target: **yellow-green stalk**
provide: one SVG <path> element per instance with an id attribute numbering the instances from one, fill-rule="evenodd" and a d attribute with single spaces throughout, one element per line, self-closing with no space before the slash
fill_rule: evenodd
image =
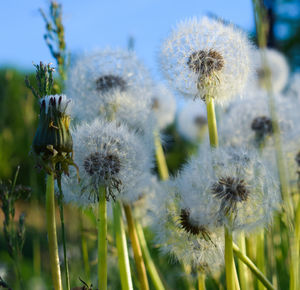
<path id="1" fill-rule="evenodd" d="M 57 240 L 56 228 L 55 211 L 54 188 L 54 176 L 55 175 L 51 174 L 47 176 L 46 193 L 46 214 L 47 226 L 48 242 L 49 248 L 50 264 L 53 284 L 54 290 L 62 290 L 61 274 L 60 269 Z"/>
<path id="2" fill-rule="evenodd" d="M 121 280 L 122 290 L 132 290 L 133 288 L 130 269 L 128 253 L 126 238 L 122 216 L 121 207 L 119 201 L 116 201 L 113 207 L 114 226 L 115 236 L 118 254 L 119 267 Z"/>
<path id="3" fill-rule="evenodd" d="M 169 178 L 169 174 L 167 165 L 163 149 L 158 131 L 155 131 L 154 134 L 155 150 L 156 158 L 158 169 L 159 175 L 161 180 L 166 180 Z"/>
<path id="4" fill-rule="evenodd" d="M 148 248 L 147 245 L 142 226 L 141 225 L 137 220 L 136 223 L 136 228 L 141 247 L 142 252 L 149 275 L 156 290 L 163 290 L 165 289 L 155 265 L 152 259 Z"/>
<path id="5" fill-rule="evenodd" d="M 146 290 L 150 289 L 149 288 L 148 280 L 145 266 L 143 258 L 142 252 L 137 234 L 135 226 L 131 208 L 129 204 L 124 204 L 124 209 L 127 221 L 129 235 L 131 242 L 132 247 L 136 266 L 141 289 Z"/>

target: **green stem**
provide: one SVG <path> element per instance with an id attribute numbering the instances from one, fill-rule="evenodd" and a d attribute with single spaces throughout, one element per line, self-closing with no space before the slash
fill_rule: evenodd
<path id="1" fill-rule="evenodd" d="M 33 271 L 35 276 L 40 276 L 41 272 L 41 261 L 40 248 L 40 244 L 39 237 L 36 235 L 33 240 Z"/>
<path id="2" fill-rule="evenodd" d="M 148 272 L 154 285 L 155 289 L 160 290 L 164 290 L 165 288 L 161 280 L 158 272 L 150 254 L 141 224 L 137 221 L 136 222 L 136 228 L 142 252 L 145 262 Z"/>
<path id="3" fill-rule="evenodd" d="M 241 288 L 243 290 L 248 290 L 250 281 L 249 280 L 249 275 L 248 270 L 244 263 L 242 261 L 238 260 L 238 267 L 240 280 Z M 244 232 L 242 232 L 239 237 L 238 240 L 238 244 L 241 251 L 245 256 L 246 254 L 246 245 L 245 236 Z"/>
<path id="4" fill-rule="evenodd" d="M 167 165 L 164 153 L 161 142 L 159 134 L 159 132 L 155 130 L 154 135 L 155 151 L 157 164 L 158 168 L 159 175 L 161 180 L 166 180 L 169 178 L 169 174 Z"/>
<path id="5" fill-rule="evenodd" d="M 242 253 L 238 247 L 238 246 L 233 243 L 233 250 L 236 256 L 247 265 L 252 272 L 262 283 L 267 289 L 275 290 L 274 286 L 271 283 L 265 276 L 257 267 L 247 256 Z"/>
<path id="6" fill-rule="evenodd" d="M 198 270 L 198 290 L 204 290 L 206 289 L 205 284 L 205 273 L 200 270 Z"/>
<path id="7" fill-rule="evenodd" d="M 210 143 L 211 147 L 217 147 L 218 145 L 218 137 L 217 128 L 216 117 L 215 113 L 214 102 L 213 98 L 208 98 L 206 105 L 207 109 L 207 118 L 209 134 Z"/>
<path id="8" fill-rule="evenodd" d="M 59 196 L 58 200 L 60 215 L 61 222 L 62 236 L 63 247 L 64 261 L 66 281 L 67 286 L 67 290 L 70 290 L 70 284 L 69 271 L 67 254 L 66 245 L 65 228 L 64 221 L 64 217 L 63 198 L 63 193 L 61 187 L 61 180 L 59 176 L 57 179 L 57 182 L 59 190 Z"/>
<path id="9" fill-rule="evenodd" d="M 256 238 L 257 248 L 257 255 L 256 253 L 257 261 L 257 266 L 261 271 L 264 275 L 265 273 L 265 255 L 264 240 L 265 242 L 264 235 L 264 230 L 261 230 L 259 234 L 258 234 Z M 258 288 L 259 290 L 263 290 L 265 288 L 259 280 L 258 282 Z"/>
<path id="10" fill-rule="evenodd" d="M 141 289 L 143 290 L 147 290 L 150 288 L 149 287 L 146 270 L 140 245 L 135 226 L 131 208 L 129 204 L 123 204 L 124 209 L 127 221 L 129 235 L 131 242 L 132 247 L 136 266 Z"/>
<path id="11" fill-rule="evenodd" d="M 227 290 L 235 290 L 235 286 L 234 269 L 233 247 L 233 243 L 232 234 L 228 228 L 226 226 L 225 228 L 225 264 L 226 280 Z"/>
<path id="12" fill-rule="evenodd" d="M 84 232 L 83 222 L 84 218 L 84 213 L 82 209 L 80 209 L 80 223 L 81 241 L 82 253 L 84 268 L 85 273 L 86 277 L 87 284 L 90 284 L 90 268 L 89 263 L 88 248 L 86 236 Z"/>
<path id="13" fill-rule="evenodd" d="M 98 228 L 98 289 L 101 290 L 106 290 L 107 288 L 107 216 L 106 195 L 106 191 L 105 187 L 100 187 L 99 190 L 98 214 L 98 222 L 97 220 Z"/>
<path id="14" fill-rule="evenodd" d="M 46 195 L 46 215 L 47 225 L 48 243 L 49 247 L 50 263 L 52 276 L 53 286 L 55 290 L 62 290 L 61 274 L 60 269 L 57 241 L 55 213 L 54 186 L 54 175 L 52 174 L 47 176 Z"/>
<path id="15" fill-rule="evenodd" d="M 133 289 L 133 285 L 132 284 L 130 267 L 128 254 L 126 238 L 123 221 L 122 219 L 121 208 L 119 201 L 116 201 L 114 205 L 113 206 L 114 226 L 118 256 L 120 273 L 122 288 L 124 290 L 129 290 Z"/>

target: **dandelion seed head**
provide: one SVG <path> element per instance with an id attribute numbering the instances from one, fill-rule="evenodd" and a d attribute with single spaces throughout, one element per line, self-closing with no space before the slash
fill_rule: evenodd
<path id="1" fill-rule="evenodd" d="M 71 192 L 76 186 L 76 178 L 74 181 L 74 176 L 63 178 L 66 193 L 65 201 L 75 201 L 83 198 L 84 203 L 92 203 L 97 201 L 99 187 L 105 187 L 107 190 L 107 199 L 112 198 L 120 198 L 125 200 L 131 202 L 141 194 L 142 186 L 146 187 L 145 183 L 147 179 L 146 175 L 149 174 L 152 167 L 152 160 L 151 155 L 147 150 L 138 134 L 130 132 L 126 126 L 112 122 L 108 123 L 98 119 L 96 119 L 90 124 L 85 123 L 76 127 L 73 131 L 74 141 L 74 151 L 75 161 L 78 166 L 81 179 L 77 189 Z"/>
<path id="2" fill-rule="evenodd" d="M 246 34 L 236 28 L 232 25 L 225 25 L 221 21 L 213 20 L 206 17 L 200 19 L 195 18 L 181 22 L 177 26 L 163 43 L 161 47 L 161 52 L 159 58 L 162 70 L 166 77 L 175 88 L 181 93 L 187 97 L 192 98 L 198 97 L 205 100 L 209 97 L 214 98 L 217 103 L 223 103 L 237 96 L 242 92 L 251 72 L 251 54 L 252 46 L 248 40 Z"/>
<path id="3" fill-rule="evenodd" d="M 274 49 L 267 48 L 263 49 L 259 49 L 255 51 L 253 57 L 257 74 L 257 86 L 262 89 L 266 89 L 269 81 L 271 82 L 272 89 L 273 93 L 280 93 L 284 89 L 287 84 L 289 75 L 289 67 L 286 59 L 282 53 Z"/>
<path id="4" fill-rule="evenodd" d="M 251 129 L 255 131 L 258 135 L 263 136 L 269 135 L 273 133 L 273 129 L 272 122 L 271 118 L 264 116 L 260 116 L 254 118 L 251 124 Z"/>

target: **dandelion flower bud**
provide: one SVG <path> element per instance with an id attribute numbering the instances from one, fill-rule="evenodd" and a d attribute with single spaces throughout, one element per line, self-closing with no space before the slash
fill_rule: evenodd
<path id="1" fill-rule="evenodd" d="M 194 98 L 199 97 L 205 101 L 208 98 L 214 98 L 216 102 L 222 103 L 241 93 L 248 78 L 250 70 L 250 57 L 251 45 L 244 33 L 231 25 L 226 25 L 219 21 L 205 17 L 201 19 L 194 18 L 180 23 L 163 43 L 161 48 L 160 61 L 163 72 L 177 90 L 186 96 Z"/>
<path id="2" fill-rule="evenodd" d="M 69 102 L 70 102 L 65 95 L 50 95 L 40 99 L 40 114 L 38 127 L 34 138 L 32 147 L 34 153 L 42 162 L 48 172 L 56 162 L 62 162 L 73 150 L 73 146 L 72 137 L 69 130 L 70 118 L 67 111 Z M 72 163 L 70 158 L 70 164 Z"/>
<path id="3" fill-rule="evenodd" d="M 107 187 L 107 199 L 119 197 L 129 202 L 140 195 L 142 186 L 145 186 L 145 175 L 149 173 L 152 166 L 152 161 L 149 153 L 137 134 L 129 131 L 126 126 L 113 122 L 109 123 L 96 119 L 90 124 L 82 124 L 73 130 L 74 144 L 74 151 L 75 161 L 78 166 L 81 180 L 78 185 L 74 176 L 63 178 L 62 183 L 66 201 L 73 201 L 81 205 L 89 204 L 97 201 L 99 187 Z"/>

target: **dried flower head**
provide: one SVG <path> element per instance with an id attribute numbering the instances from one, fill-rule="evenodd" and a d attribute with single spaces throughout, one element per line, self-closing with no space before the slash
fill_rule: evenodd
<path id="1" fill-rule="evenodd" d="M 163 43 L 161 48 L 160 61 L 163 72 L 177 90 L 186 96 L 194 98 L 199 97 L 205 101 L 208 98 L 214 98 L 218 103 L 222 103 L 241 93 L 248 78 L 250 70 L 250 57 L 251 45 L 247 38 L 246 34 L 231 25 L 226 25 L 219 21 L 205 17 L 201 19 L 194 18 L 180 23 Z"/>
<path id="2" fill-rule="evenodd" d="M 74 150 L 75 160 L 79 167 L 81 180 L 78 185 L 73 175 L 63 178 L 62 185 L 66 201 L 74 201 L 80 204 L 88 204 L 97 201 L 99 187 L 103 186 L 107 188 L 107 199 L 119 197 L 128 201 L 134 201 L 141 193 L 141 187 L 145 186 L 146 174 L 150 174 L 152 163 L 151 156 L 137 134 L 129 131 L 126 126 L 114 122 L 108 123 L 97 119 L 90 124 L 82 124 L 73 130 L 74 142 Z"/>

